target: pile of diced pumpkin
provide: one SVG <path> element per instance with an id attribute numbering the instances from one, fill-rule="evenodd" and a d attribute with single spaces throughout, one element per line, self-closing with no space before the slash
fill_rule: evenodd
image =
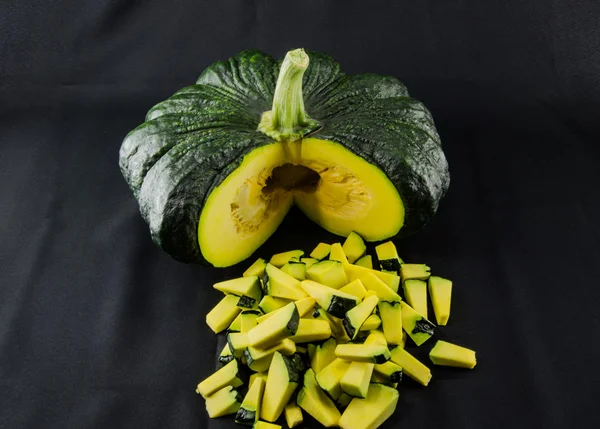
<path id="1" fill-rule="evenodd" d="M 408 337 L 419 347 L 435 334 L 436 325 L 428 319 L 428 298 L 432 304 L 437 325 L 446 325 L 450 316 L 452 281 L 431 275 L 429 267 L 423 264 L 404 263 L 392 241 L 375 246 L 378 270 L 374 268 L 374 258 L 366 253 L 366 245 L 358 234 L 352 233 L 343 244 L 319 244 L 306 258 L 300 249 L 274 255 L 269 262 L 259 259 L 243 273 L 243 277 L 217 283 L 213 287 L 226 295 L 206 317 L 207 325 L 217 334 L 226 331 L 227 343 L 218 357 L 221 368 L 198 385 L 197 392 L 205 398 L 207 411 L 211 418 L 235 414 L 235 422 L 259 429 L 281 429 L 276 422 L 284 419 L 290 429 L 303 422 L 304 411 L 326 427 L 340 427 L 344 429 L 375 429 L 393 414 L 399 397 L 398 386 L 404 374 L 424 386 L 428 385 L 432 377 L 430 369 L 404 349 Z M 439 339 L 428 355 L 433 364 L 473 369 L 476 363 L 474 351 Z"/>

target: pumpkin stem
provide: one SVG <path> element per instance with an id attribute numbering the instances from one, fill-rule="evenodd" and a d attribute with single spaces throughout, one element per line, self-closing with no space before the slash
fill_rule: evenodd
<path id="1" fill-rule="evenodd" d="M 264 112 L 257 130 L 278 141 L 292 141 L 299 140 L 319 127 L 318 123 L 306 114 L 303 100 L 302 85 L 303 75 L 309 64 L 309 57 L 303 49 L 297 49 L 288 52 L 282 62 L 274 94 L 272 110 Z"/>

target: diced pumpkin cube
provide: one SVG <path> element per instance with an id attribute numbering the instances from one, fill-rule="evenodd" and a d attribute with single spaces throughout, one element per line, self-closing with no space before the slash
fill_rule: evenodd
<path id="1" fill-rule="evenodd" d="M 237 423 L 245 425 L 252 425 L 259 420 L 260 409 L 265 385 L 265 379 L 259 378 L 252 384 L 243 400 L 243 401 L 236 414 L 235 421 Z"/>
<path id="2" fill-rule="evenodd" d="M 342 263 L 337 261 L 328 260 L 326 261 L 322 261 L 312 265 L 309 269 L 306 270 L 306 277 L 323 285 L 338 289 L 348 284 L 348 281 Z"/>
<path id="3" fill-rule="evenodd" d="M 362 398 L 366 397 L 374 367 L 374 363 L 358 362 L 352 362 L 350 366 L 342 378 L 340 383 L 341 385 L 342 391 L 351 396 Z"/>
<path id="4" fill-rule="evenodd" d="M 385 336 L 386 340 L 389 345 L 398 345 L 402 343 L 403 314 L 402 307 L 402 302 L 394 301 L 396 302 L 380 301 L 378 305 L 379 313 L 382 323 L 382 329 Z"/>
<path id="5" fill-rule="evenodd" d="M 263 420 L 270 422 L 274 422 L 279 418 L 294 392 L 300 381 L 300 370 L 295 363 L 292 358 L 284 356 L 278 352 L 275 353 L 268 371 L 266 386 L 262 400 L 260 415 Z"/>
<path id="6" fill-rule="evenodd" d="M 397 390 L 393 388 L 379 384 L 371 384 L 368 389 L 368 393 L 365 399 L 355 398 L 352 400 L 340 418 L 339 425 L 341 429 L 376 429 L 392 415 L 395 410 L 399 398 L 399 394 Z"/>
<path id="7" fill-rule="evenodd" d="M 284 273 L 288 274 L 298 280 L 302 280 L 306 279 L 306 265 L 301 262 L 287 262 L 281 269 Z"/>
<path id="8" fill-rule="evenodd" d="M 334 427 L 338 425 L 341 415 L 333 402 L 324 392 L 315 380 L 314 370 L 310 369 L 306 371 L 304 378 L 304 385 L 297 394 L 297 404 L 305 411 L 321 424 L 325 427 Z"/>
<path id="9" fill-rule="evenodd" d="M 427 280 L 430 276 L 430 267 L 424 264 L 402 264 L 400 269 L 401 277 L 403 282 L 410 279 Z"/>
<path id="10" fill-rule="evenodd" d="M 306 280 L 301 282 L 301 287 L 306 293 L 308 295 L 314 298 L 321 308 L 325 309 L 326 312 L 335 317 L 342 319 L 348 311 L 357 305 L 359 300 L 354 296 L 326 286 L 311 280 Z"/>
<path id="11" fill-rule="evenodd" d="M 452 281 L 436 276 L 431 276 L 428 283 L 429 293 L 431 298 L 432 304 L 436 318 L 437 324 L 444 327 L 447 323 L 450 315 L 452 288 Z"/>
<path id="12" fill-rule="evenodd" d="M 286 422 L 289 428 L 293 428 L 303 423 L 303 419 L 302 410 L 295 402 L 290 402 L 284 410 L 284 414 Z"/>
<path id="13" fill-rule="evenodd" d="M 259 324 L 248 332 L 249 345 L 258 348 L 265 348 L 277 343 L 282 340 L 295 334 L 297 330 L 299 321 L 299 316 L 295 303 L 290 303 L 278 312 L 278 314 L 266 321 Z"/>
<path id="14" fill-rule="evenodd" d="M 374 291 L 381 301 L 394 302 L 400 302 L 401 298 L 395 291 L 388 286 L 379 278 L 372 273 L 368 272 L 362 275 L 360 279 L 367 291 Z"/>
<path id="15" fill-rule="evenodd" d="M 319 341 L 327 339 L 331 337 L 332 333 L 330 325 L 328 322 L 322 320 L 308 319 L 300 319 L 297 332 L 294 336 L 289 338 L 296 343 L 305 343 Z"/>
<path id="16" fill-rule="evenodd" d="M 254 373 L 250 375 L 248 383 L 248 389 L 251 389 L 254 382 L 258 378 L 262 378 L 266 383 L 267 373 L 265 372 L 261 373 Z"/>
<path id="17" fill-rule="evenodd" d="M 299 313 L 299 317 L 303 317 L 307 314 L 311 312 L 311 311 L 315 305 L 315 300 L 311 297 L 307 297 L 301 299 L 294 302 Z M 262 323 L 278 314 L 283 308 L 272 311 L 257 318 L 257 323 Z"/>
<path id="18" fill-rule="evenodd" d="M 347 312 L 343 321 L 343 325 L 347 333 L 351 340 L 355 339 L 361 327 L 377 306 L 379 299 L 376 295 L 372 295 L 367 297 L 358 305 Z"/>
<path id="19" fill-rule="evenodd" d="M 359 259 L 354 263 L 355 265 L 370 269 L 373 269 L 372 255 L 365 255 Z"/>
<path id="20" fill-rule="evenodd" d="M 258 258 L 243 274 L 243 276 L 257 276 L 258 278 L 262 278 L 265 274 L 266 262 L 263 258 Z"/>
<path id="21" fill-rule="evenodd" d="M 383 363 L 390 359 L 390 352 L 386 346 L 375 344 L 339 344 L 336 348 L 335 352 L 337 357 L 348 361 L 352 361 L 374 363 Z"/>
<path id="22" fill-rule="evenodd" d="M 206 324 L 216 333 L 222 332 L 223 330 L 227 329 L 241 311 L 237 304 L 239 297 L 232 295 L 226 295 L 206 316 Z"/>
<path id="23" fill-rule="evenodd" d="M 267 263 L 266 272 L 267 281 L 263 283 L 263 286 L 265 294 L 280 298 L 292 300 L 298 300 L 308 296 L 299 286 L 300 285 L 300 281 L 282 271 L 276 267 Z"/>
<path id="24" fill-rule="evenodd" d="M 315 299 L 309 296 L 306 297 L 299 300 L 295 301 L 296 306 L 298 310 L 300 317 L 303 317 L 308 314 L 312 311 L 316 304 L 316 303 Z"/>
<path id="25" fill-rule="evenodd" d="M 399 258 L 396 247 L 392 241 L 388 241 L 379 245 L 375 247 L 376 252 L 380 265 L 382 271 L 386 272 L 397 273 L 400 269 L 400 265 L 404 262 Z"/>
<path id="26" fill-rule="evenodd" d="M 238 410 L 243 399 L 242 395 L 237 390 L 231 386 L 227 386 L 205 398 L 205 406 L 210 418 L 216 418 L 231 414 L 235 414 Z"/>
<path id="27" fill-rule="evenodd" d="M 444 341 L 438 340 L 430 352 L 429 357 L 434 364 L 439 365 L 471 369 L 476 366 L 476 356 L 473 350 Z"/>
<path id="28" fill-rule="evenodd" d="M 317 374 L 324 368 L 336 359 L 335 350 L 337 344 L 335 338 L 331 338 L 320 344 L 311 344 L 309 343 L 307 347 L 310 360 L 310 365 Z"/>
<path id="29" fill-rule="evenodd" d="M 397 387 L 399 383 L 395 382 L 393 382 L 386 376 L 381 374 L 374 371 L 372 377 L 372 383 L 377 383 L 384 384 L 391 387 L 396 388 L 398 388 Z"/>
<path id="30" fill-rule="evenodd" d="M 296 345 L 291 339 L 287 338 L 267 348 L 258 348 L 250 346 L 244 351 L 244 355 L 249 366 L 255 361 L 263 359 L 263 358 L 278 352 L 286 356 L 292 356 L 296 351 Z"/>
<path id="31" fill-rule="evenodd" d="M 291 300 L 281 298 L 277 298 L 269 295 L 265 295 L 262 299 L 259 304 L 259 308 L 264 314 L 269 313 L 283 307 L 291 302 Z"/>
<path id="32" fill-rule="evenodd" d="M 360 331 L 370 331 L 378 329 L 381 325 L 381 320 L 379 316 L 375 314 L 371 314 L 363 324 L 360 329 Z"/>
<path id="33" fill-rule="evenodd" d="M 227 294 L 231 294 L 240 297 L 237 304 L 239 307 L 246 308 L 252 308 L 262 299 L 262 293 L 260 281 L 258 276 L 247 276 L 220 282 L 213 285 L 213 288 Z"/>
<path id="34" fill-rule="evenodd" d="M 257 321 L 259 317 L 262 313 L 257 310 L 246 310 L 239 314 L 240 320 L 240 333 L 247 333 L 251 329 L 257 325 Z"/>
<path id="35" fill-rule="evenodd" d="M 427 298 L 427 286 L 426 282 L 421 280 L 409 279 L 403 283 L 404 294 L 407 302 L 412 307 L 420 314 L 426 318 L 428 317 Z"/>
<path id="36" fill-rule="evenodd" d="M 323 243 L 319 243 L 314 250 L 310 253 L 310 257 L 318 260 L 322 260 L 326 258 L 330 253 L 331 249 L 331 245 L 329 244 Z"/>
<path id="37" fill-rule="evenodd" d="M 343 250 L 341 243 L 336 243 L 332 244 L 329 259 L 332 260 L 341 262 L 345 264 L 349 263 L 349 262 Z"/>
<path id="38" fill-rule="evenodd" d="M 353 263 L 363 256 L 366 251 L 366 246 L 363 239 L 356 232 L 351 232 L 345 241 L 342 247 L 345 254 L 349 263 Z"/>
<path id="39" fill-rule="evenodd" d="M 347 293 L 356 297 L 360 300 L 364 299 L 367 294 L 367 290 L 365 288 L 363 284 L 360 279 L 356 279 L 349 283 L 345 286 L 339 289 L 342 292 Z"/>
<path id="40" fill-rule="evenodd" d="M 240 333 L 229 333 L 227 336 L 227 340 L 230 349 L 235 358 L 241 358 L 245 349 L 248 347 L 249 343 L 248 334 L 239 332 Z"/>
<path id="41" fill-rule="evenodd" d="M 226 386 L 231 386 L 235 388 L 243 385 L 247 378 L 240 367 L 237 360 L 232 361 L 215 372 L 198 384 L 196 392 L 205 398 L 205 399 Z"/>
<path id="42" fill-rule="evenodd" d="M 390 289 L 397 293 L 399 288 L 401 278 L 397 275 L 363 267 L 361 266 L 350 264 L 344 264 L 344 268 L 349 281 L 359 278 L 362 280 L 365 274 L 370 273 L 374 275 L 384 282 Z"/>
<path id="43" fill-rule="evenodd" d="M 317 382 L 322 389 L 328 393 L 331 398 L 336 399 L 342 394 L 341 383 L 342 378 L 350 366 L 350 362 L 339 358 L 337 358 L 315 375 Z"/>
<path id="44" fill-rule="evenodd" d="M 379 345 L 388 346 L 388 344 L 384 334 L 381 330 L 374 330 L 369 333 L 369 334 L 364 343 L 364 344 L 371 345 Z"/>
<path id="45" fill-rule="evenodd" d="M 430 369 L 405 350 L 399 347 L 395 347 L 391 352 L 391 361 L 402 367 L 403 373 L 424 386 L 428 385 L 432 377 Z"/>
<path id="46" fill-rule="evenodd" d="M 401 302 L 402 310 L 402 327 L 415 343 L 418 347 L 425 342 L 435 333 L 435 325 L 422 315 L 415 310 L 405 302 Z"/>
<path id="47" fill-rule="evenodd" d="M 391 360 L 381 364 L 375 365 L 374 371 L 384 376 L 392 383 L 397 383 L 401 381 L 403 373 L 402 368 Z"/>
<path id="48" fill-rule="evenodd" d="M 288 251 L 276 254 L 272 256 L 269 262 L 270 264 L 275 266 L 279 268 L 283 267 L 286 264 L 293 258 L 299 258 L 304 255 L 304 251 L 300 250 L 291 250 L 293 251 Z"/>

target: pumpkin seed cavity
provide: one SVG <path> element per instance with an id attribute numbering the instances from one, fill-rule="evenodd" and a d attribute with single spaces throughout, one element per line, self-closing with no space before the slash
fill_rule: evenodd
<path id="1" fill-rule="evenodd" d="M 237 191 L 234 200 L 230 206 L 232 215 L 238 234 L 250 234 L 255 232 L 259 229 L 261 224 L 267 221 L 283 207 L 290 197 L 302 198 L 302 194 L 313 194 L 319 201 L 320 209 L 325 212 L 335 212 L 350 216 L 361 212 L 367 208 L 371 199 L 363 183 L 350 171 L 340 165 L 328 165 L 322 162 L 314 161 L 308 166 L 288 163 L 272 168 L 266 168 L 255 177 L 249 177 Z"/>
<path id="2" fill-rule="evenodd" d="M 308 192 L 313 192 L 316 190 L 320 180 L 320 175 L 316 171 L 302 165 L 296 165 L 287 163 L 273 169 L 271 174 L 266 181 L 265 185 L 262 190 L 263 193 L 268 195 L 274 192 L 281 190 L 289 191 L 298 190 Z"/>

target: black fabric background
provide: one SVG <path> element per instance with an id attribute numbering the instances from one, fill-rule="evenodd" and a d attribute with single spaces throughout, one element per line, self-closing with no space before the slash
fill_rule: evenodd
<path id="1" fill-rule="evenodd" d="M 231 419 L 208 420 L 202 400 L 194 393 L 196 383 L 214 370 L 218 343 L 204 323 L 204 315 L 219 299 L 211 283 L 240 274 L 246 265 L 222 270 L 178 264 L 154 246 L 116 163 L 121 140 L 152 105 L 192 82 L 206 66 L 246 48 L 259 48 L 279 57 L 291 48 L 302 47 L 330 52 L 348 73 L 367 71 L 397 76 L 433 111 L 451 168 L 452 184 L 435 220 L 420 234 L 398 243 L 403 259 L 429 263 L 435 273 L 455 280 L 452 322 L 444 331 L 449 339 L 476 349 L 479 363 L 474 372 L 435 368 L 433 383 L 425 389 L 408 380 L 402 384 L 397 412 L 384 428 L 561 428 L 600 427 L 598 378 L 600 313 L 600 204 L 597 193 L 600 182 L 600 2 L 579 0 L 417 1 L 413 2 L 307 1 L 303 2 L 155 0 L 0 1 L 0 428 L 212 428 L 236 428 Z M 295 212 L 257 254 L 264 256 L 293 247 L 312 248 L 318 241 L 335 239 Z M 414 353 L 424 360 L 431 344 Z M 308 418 L 306 428 L 319 427 Z"/>

